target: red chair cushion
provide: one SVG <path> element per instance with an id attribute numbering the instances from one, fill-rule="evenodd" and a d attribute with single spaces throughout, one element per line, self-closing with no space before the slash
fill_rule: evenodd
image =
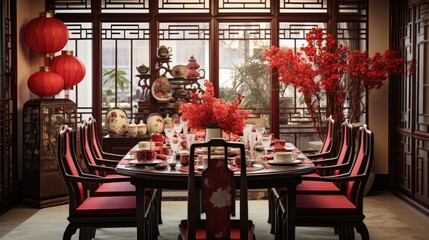
<path id="1" fill-rule="evenodd" d="M 129 178 L 131 177 L 123 175 L 117 174 L 108 174 L 104 177 L 109 178 Z"/>
<path id="2" fill-rule="evenodd" d="M 331 182 L 311 181 L 303 181 L 301 184 L 297 185 L 297 192 L 339 192 L 340 190 L 335 184 Z"/>
<path id="3" fill-rule="evenodd" d="M 135 186 L 133 185 L 129 182 L 113 182 L 111 183 L 105 183 L 98 187 L 98 188 L 95 192 L 97 196 L 118 196 L 135 195 Z"/>
<path id="4" fill-rule="evenodd" d="M 202 220 L 197 223 L 196 235 L 196 239 L 206 240 L 206 220 Z M 230 239 L 240 239 L 240 221 L 238 220 L 232 220 L 231 223 L 231 229 L 230 233 L 231 237 Z M 182 220 L 179 226 L 180 231 L 184 237 L 184 239 L 188 239 L 187 222 L 187 220 Z M 248 223 L 249 228 L 248 229 L 248 239 L 251 239 L 252 234 L 253 236 L 254 226 L 253 221 L 249 220 Z M 219 239 L 227 239 L 227 237 L 223 237 Z"/>
<path id="5" fill-rule="evenodd" d="M 76 208 L 76 214 L 82 216 L 111 216 L 120 215 L 122 216 L 126 215 L 131 216 L 136 216 L 136 196 L 101 196 L 99 197 L 90 197 L 86 199 L 80 206 Z M 145 196 L 145 206 L 150 202 L 150 196 Z"/>
<path id="6" fill-rule="evenodd" d="M 308 194 L 296 195 L 296 216 L 308 214 L 311 215 L 321 215 L 344 214 L 352 214 L 357 213 L 356 206 L 351 202 L 343 195 L 337 195 Z"/>

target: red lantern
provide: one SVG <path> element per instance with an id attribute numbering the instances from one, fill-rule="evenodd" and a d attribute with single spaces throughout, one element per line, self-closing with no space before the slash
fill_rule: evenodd
<path id="1" fill-rule="evenodd" d="M 40 17 L 33 19 L 26 25 L 24 34 L 25 41 L 30 48 L 34 51 L 45 54 L 47 56 L 59 51 L 64 48 L 69 38 L 69 34 L 68 30 L 66 26 L 63 22 L 59 20 L 54 18 L 52 13 L 46 12 L 48 13 L 40 13 Z"/>
<path id="2" fill-rule="evenodd" d="M 60 75 L 64 80 L 64 85 L 65 89 L 72 89 L 72 87 L 82 81 L 85 75 L 86 71 L 84 64 L 80 61 L 77 57 L 73 56 L 73 51 L 64 50 L 66 51 L 62 51 L 62 54 L 54 58 L 51 62 L 51 67 L 52 71 Z"/>
<path id="3" fill-rule="evenodd" d="M 30 90 L 41 98 L 49 96 L 52 96 L 61 92 L 64 87 L 64 81 L 61 76 L 53 72 L 51 72 L 50 67 L 44 66 L 46 67 L 41 67 L 39 72 L 32 74 L 28 80 L 27 85 Z"/>

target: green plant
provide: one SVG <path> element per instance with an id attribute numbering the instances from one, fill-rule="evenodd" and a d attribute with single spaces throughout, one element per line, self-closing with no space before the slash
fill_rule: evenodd
<path id="1" fill-rule="evenodd" d="M 117 88 L 121 91 L 122 95 L 126 95 L 127 91 L 129 91 L 131 85 L 131 81 L 127 77 L 127 72 L 123 70 L 118 70 L 114 68 L 108 69 L 110 68 L 102 68 L 102 82 L 103 90 L 102 94 L 103 106 L 111 107 L 111 104 L 115 103 L 116 98 L 115 89 L 115 83 Z"/>
<path id="2" fill-rule="evenodd" d="M 241 93 L 244 97 L 241 107 L 254 109 L 263 108 L 268 108 L 270 105 L 270 95 L 271 91 L 270 80 L 270 73 L 267 65 L 264 61 L 266 60 L 262 56 L 265 47 L 261 47 L 253 50 L 253 54 L 244 64 L 233 64 L 235 68 L 233 77 L 232 78 L 232 88 L 221 88 L 220 96 L 226 100 L 230 100 L 234 98 L 236 93 Z"/>

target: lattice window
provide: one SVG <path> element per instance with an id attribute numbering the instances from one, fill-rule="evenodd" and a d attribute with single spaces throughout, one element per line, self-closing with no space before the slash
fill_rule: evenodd
<path id="1" fill-rule="evenodd" d="M 210 24 L 207 22 L 178 23 L 168 22 L 163 22 L 159 24 L 159 45 L 163 45 L 171 47 L 171 67 L 178 65 L 186 65 L 189 58 L 192 56 L 196 59 L 200 65 L 200 69 L 203 69 L 206 79 L 210 74 L 210 68 L 209 70 L 210 62 Z M 203 86 L 204 79 L 198 80 L 201 86 Z M 160 70 L 159 74 L 161 75 L 164 73 Z"/>
<path id="2" fill-rule="evenodd" d="M 219 39 L 232 40 L 238 40 L 261 39 L 270 39 L 270 35 L 271 31 L 269 25 L 261 23 L 251 23 L 247 24 L 243 23 L 221 23 L 219 27 Z"/>
<path id="3" fill-rule="evenodd" d="M 133 77 L 138 74 L 136 67 L 143 63 L 148 64 L 150 52 L 149 43 L 150 34 L 149 23 L 120 23 L 103 23 L 101 32 L 102 40 L 102 92 L 103 104 L 102 109 L 104 114 L 110 107 L 119 107 L 124 108 L 127 112 L 128 116 L 133 116 L 137 111 L 137 103 L 141 96 L 141 90 L 138 86 L 138 80 Z"/>
<path id="4" fill-rule="evenodd" d="M 69 40 L 64 49 L 68 50 L 72 50 L 74 55 L 80 59 L 84 64 L 86 68 L 86 74 L 84 79 L 77 85 L 73 87 L 73 89 L 69 90 L 69 96 L 72 101 L 76 103 L 77 107 L 77 119 L 79 123 L 83 119 L 87 119 L 92 113 L 92 102 L 93 90 L 92 75 L 93 71 L 92 64 L 93 53 L 92 38 L 92 24 L 85 22 L 75 22 L 71 23 L 65 22 L 66 25 L 69 31 Z M 55 97 L 60 98 L 65 98 L 64 93 L 66 92 L 62 91 Z M 56 53 L 60 55 L 60 52 Z"/>
<path id="5" fill-rule="evenodd" d="M 429 1 L 424 4 L 418 5 L 416 15 L 417 13 L 417 26 L 416 39 L 417 43 L 416 50 L 417 67 L 416 72 L 417 81 L 416 94 L 417 109 L 416 130 L 426 133 L 429 133 L 429 90 L 428 61 L 427 57 L 429 54 L 429 22 L 428 18 L 429 12 Z"/>
<path id="6" fill-rule="evenodd" d="M 210 0 L 158 0 L 158 4 L 159 12 L 162 13 L 174 13 L 172 12 L 179 13 L 209 13 L 210 9 Z"/>
<path id="7" fill-rule="evenodd" d="M 121 13 L 119 12 L 135 13 L 139 12 L 141 13 L 145 13 L 149 12 L 149 0 L 102 0 L 101 3 L 101 12 L 104 13 Z"/>
<path id="8" fill-rule="evenodd" d="M 266 12 L 270 12 L 270 0 L 220 0 L 219 3 L 219 12 L 221 13 L 234 12 L 238 13 L 243 12 L 250 12 L 257 13 Z"/>
<path id="9" fill-rule="evenodd" d="M 318 140 L 319 138 L 311 125 L 311 120 L 305 104 L 302 99 L 302 94 L 297 91 L 293 86 L 287 86 L 283 83 L 279 83 L 279 98 L 280 131 L 282 139 L 286 139 L 302 149 L 311 149 L 309 142 Z M 298 23 L 294 22 L 281 22 L 279 26 L 279 31 L 280 47 L 283 48 L 293 49 L 295 52 L 300 50 L 301 46 L 306 45 L 306 35 L 311 29 L 316 28 L 322 29 L 324 33 L 327 33 L 327 24 L 322 22 L 302 22 Z"/>
<path id="10" fill-rule="evenodd" d="M 16 102 L 12 97 L 16 94 L 16 90 L 13 86 L 16 81 L 16 66 L 13 65 L 16 58 L 16 49 L 13 49 L 13 41 L 16 41 L 16 32 L 13 28 L 13 23 L 16 23 L 16 9 L 13 8 L 10 0 L 0 1 L 0 37 L 3 41 L 0 41 L 0 210 L 4 210 L 7 207 L 13 206 L 17 203 L 18 189 L 18 170 L 16 136 L 17 132 L 16 128 L 17 118 Z"/>
<path id="11" fill-rule="evenodd" d="M 90 13 L 91 11 L 91 0 L 52 0 L 50 1 L 49 2 L 49 9 L 55 9 L 55 12 L 58 13 L 68 12 L 69 13 Z"/>
<path id="12" fill-rule="evenodd" d="M 367 1 L 365 0 L 340 0 L 339 2 L 339 6 L 338 10 L 340 15 L 342 14 L 353 15 L 357 15 L 366 17 L 367 9 Z"/>
<path id="13" fill-rule="evenodd" d="M 326 0 L 281 0 L 280 3 L 280 12 L 283 13 L 327 13 L 328 9 L 328 1 Z"/>
<path id="14" fill-rule="evenodd" d="M 175 39 L 182 40 L 210 40 L 210 32 L 208 23 L 179 23 L 181 24 L 175 23 L 160 23 L 159 34 L 159 40 L 171 40 Z"/>
<path id="15" fill-rule="evenodd" d="M 270 40 L 271 34 L 269 22 L 224 22 L 219 24 L 219 80 L 220 96 L 227 101 L 233 101 L 237 92 L 245 96 L 241 106 L 252 110 L 254 117 L 264 118 L 269 124 L 270 110 L 270 95 L 271 84 L 269 72 L 263 70 L 266 66 L 262 54 L 263 50 L 268 49 L 270 45 Z"/>

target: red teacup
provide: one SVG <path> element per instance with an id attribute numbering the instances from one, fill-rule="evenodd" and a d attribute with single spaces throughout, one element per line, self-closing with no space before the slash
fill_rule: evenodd
<path id="1" fill-rule="evenodd" d="M 164 138 L 162 134 L 154 133 L 155 134 L 151 134 L 151 141 L 154 142 L 164 142 Z"/>
<path id="2" fill-rule="evenodd" d="M 156 151 L 152 150 L 148 150 L 145 149 L 141 150 L 137 150 L 136 152 L 138 161 L 152 162 L 156 157 L 157 155 Z"/>

